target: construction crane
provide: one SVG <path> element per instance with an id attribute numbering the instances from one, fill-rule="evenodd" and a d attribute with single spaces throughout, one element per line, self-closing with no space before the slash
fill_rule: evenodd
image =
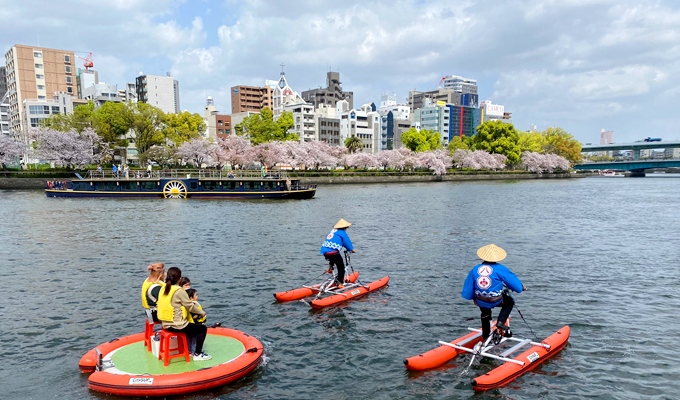
<path id="1" fill-rule="evenodd" d="M 446 79 L 446 77 L 442 77 L 437 88 L 437 89 L 441 89 L 442 85 Z"/>
<path id="2" fill-rule="evenodd" d="M 85 61 L 85 63 L 83 64 L 87 72 L 88 70 L 89 72 L 89 68 L 93 68 L 92 54 L 90 51 L 87 58 L 86 58 L 76 55 L 76 57 L 80 58 L 80 59 Z"/>

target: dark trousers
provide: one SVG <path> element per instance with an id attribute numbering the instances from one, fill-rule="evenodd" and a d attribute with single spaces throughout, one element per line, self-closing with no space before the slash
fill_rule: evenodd
<path id="1" fill-rule="evenodd" d="M 187 337 L 188 343 L 190 338 L 195 341 L 196 347 L 195 354 L 199 354 L 203 352 L 203 346 L 207 333 L 207 327 L 204 325 L 192 323 L 189 323 L 185 328 L 180 330 L 173 328 L 167 328 L 166 330 L 171 332 L 184 333 Z"/>
<path id="2" fill-rule="evenodd" d="M 331 268 L 334 264 L 337 269 L 337 282 L 340 283 L 344 282 L 345 272 L 345 268 L 344 263 L 342 257 L 339 253 L 333 254 L 324 254 L 324 257 L 329 261 L 329 265 Z"/>
<path id="3" fill-rule="evenodd" d="M 497 321 L 505 325 L 511 312 L 514 305 L 514 300 L 509 296 L 503 293 L 503 299 L 500 305 L 501 309 Z M 489 337 L 490 333 L 490 324 L 492 316 L 492 309 L 484 307 L 479 307 L 481 312 L 482 332 L 484 340 Z"/>

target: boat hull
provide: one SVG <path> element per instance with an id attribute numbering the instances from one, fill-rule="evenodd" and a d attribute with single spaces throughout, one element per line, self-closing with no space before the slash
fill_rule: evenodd
<path id="1" fill-rule="evenodd" d="M 513 359 L 524 362 L 523 366 L 511 362 L 507 362 L 484 375 L 473 379 L 472 384 L 475 390 L 487 390 L 502 386 L 512 381 L 527 372 L 535 368 L 549 358 L 556 354 L 566 346 L 570 335 L 570 330 L 569 326 L 565 326 L 544 340 L 542 343 L 550 345 L 550 351 L 541 346 L 533 346 L 518 356 Z"/>
<path id="2" fill-rule="evenodd" d="M 221 386 L 241 378 L 254 370 L 261 361 L 264 351 L 261 342 L 255 338 L 240 331 L 224 328 L 208 328 L 208 334 L 224 336 L 235 339 L 241 342 L 245 349 L 241 355 L 227 362 L 211 367 L 188 372 L 151 375 L 128 374 L 123 372 L 111 373 L 106 370 L 96 371 L 97 355 L 96 349 L 104 356 L 124 347 L 144 340 L 144 333 L 136 334 L 113 340 L 103 344 L 91 350 L 82 357 L 79 363 L 80 372 L 88 373 L 92 372 L 88 380 L 89 389 L 105 393 L 128 396 L 168 396 L 189 393 Z"/>
<path id="3" fill-rule="evenodd" d="M 389 283 L 389 275 L 379 280 L 372 282 L 364 286 L 356 287 L 351 289 L 346 292 L 319 299 L 314 300 L 309 303 L 312 308 L 319 309 L 337 305 L 346 301 L 357 298 L 384 287 Z"/>
<path id="4" fill-rule="evenodd" d="M 298 300 L 318 293 L 318 290 L 314 290 L 309 288 L 300 288 L 294 289 L 288 291 L 275 293 L 274 296 L 278 301 L 282 302 Z M 354 283 L 358 279 L 359 273 L 355 272 L 347 276 L 347 281 L 348 279 L 350 283 Z M 311 286 L 313 288 L 318 288 L 323 283 L 319 283 Z"/>
<path id="5" fill-rule="evenodd" d="M 435 368 L 445 364 L 460 354 L 465 352 L 449 346 L 441 346 L 419 355 L 405 359 L 403 361 L 407 369 L 415 371 L 425 370 Z M 481 341 L 482 337 L 476 332 L 472 332 L 449 343 L 456 345 L 465 342 L 462 346 L 472 349 L 474 345 Z"/>
<path id="6" fill-rule="evenodd" d="M 312 199 L 315 195 L 317 189 L 310 189 L 308 190 L 284 191 L 258 192 L 203 192 L 187 193 L 187 198 L 202 199 L 301 199 Z M 164 192 L 116 192 L 94 191 L 83 191 L 67 190 L 45 189 L 46 197 L 65 198 L 164 198 Z"/>

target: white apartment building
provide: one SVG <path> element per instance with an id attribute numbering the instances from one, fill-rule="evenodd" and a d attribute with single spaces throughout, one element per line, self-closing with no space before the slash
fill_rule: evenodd
<path id="1" fill-rule="evenodd" d="M 9 110 L 10 106 L 9 101 L 9 94 L 10 93 L 6 92 L 0 101 L 0 135 L 10 135 L 10 115 Z"/>
<path id="2" fill-rule="evenodd" d="M 314 140 L 318 140 L 318 136 L 316 134 L 316 125 L 314 105 L 313 104 L 300 103 L 296 104 L 284 105 L 283 111 L 291 112 L 292 114 L 294 124 L 292 129 L 289 132 L 298 134 L 299 140 L 301 142 L 308 142 Z"/>
<path id="3" fill-rule="evenodd" d="M 82 99 L 93 102 L 97 109 L 107 102 L 114 102 L 118 103 L 123 101 L 119 95 L 117 85 L 111 85 L 104 83 L 98 83 L 82 88 Z"/>
<path id="4" fill-rule="evenodd" d="M 178 81 L 173 79 L 168 72 L 167 76 L 149 75 L 142 75 L 136 78 L 136 92 L 138 100 L 151 105 L 160 109 L 166 113 L 174 113 L 176 114 L 180 112 L 180 107 L 179 86 Z"/>
<path id="5" fill-rule="evenodd" d="M 391 110 L 395 118 L 404 119 L 408 119 L 410 116 L 410 108 L 408 104 L 397 104 L 397 98 L 396 94 L 393 93 L 389 94 L 383 94 L 381 97 L 381 104 L 377 111 L 378 111 L 381 116 L 386 116 Z"/>
<path id="6" fill-rule="evenodd" d="M 363 143 L 364 152 L 377 153 L 381 151 L 381 120 L 380 115 L 377 111 L 373 111 L 372 104 L 365 104 L 359 109 L 352 109 L 340 113 L 340 138 L 343 145 L 345 140 L 350 137 L 359 137 Z M 342 102 L 338 102 L 338 108 L 342 109 Z"/>
<path id="7" fill-rule="evenodd" d="M 25 118 L 22 122 L 23 126 L 34 128 L 38 127 L 43 119 L 47 119 L 54 114 L 69 114 L 73 113 L 74 108 L 87 102 L 75 98 L 69 94 L 60 92 L 55 94 L 51 100 L 41 99 L 42 100 L 33 99 L 23 100 L 22 111 Z"/>

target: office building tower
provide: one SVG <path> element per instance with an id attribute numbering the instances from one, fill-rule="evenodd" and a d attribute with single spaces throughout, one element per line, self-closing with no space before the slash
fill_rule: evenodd
<path id="1" fill-rule="evenodd" d="M 265 107 L 272 108 L 272 88 L 268 86 L 261 87 L 253 86 L 239 85 L 231 88 L 231 110 L 232 114 L 247 111 L 258 112 Z"/>
<path id="2" fill-rule="evenodd" d="M 5 60 L 10 109 L 10 130 L 16 134 L 23 131 L 27 128 L 24 101 L 29 100 L 43 101 L 60 92 L 75 96 L 77 95 L 73 51 L 68 51 L 15 44 L 5 53 Z"/>
<path id="3" fill-rule="evenodd" d="M 345 100 L 349 103 L 349 107 L 353 109 L 353 92 L 342 90 L 341 84 L 339 76 L 339 72 L 327 72 L 327 88 L 312 89 L 302 92 L 302 99 L 306 102 L 313 105 L 315 109 L 320 105 L 323 104 L 327 106 L 335 107 L 338 101 Z"/>
<path id="4" fill-rule="evenodd" d="M 136 77 L 136 92 L 138 101 L 144 102 L 160 109 L 166 113 L 180 113 L 179 83 L 169 73 L 165 76 L 153 75 L 148 74 Z"/>

